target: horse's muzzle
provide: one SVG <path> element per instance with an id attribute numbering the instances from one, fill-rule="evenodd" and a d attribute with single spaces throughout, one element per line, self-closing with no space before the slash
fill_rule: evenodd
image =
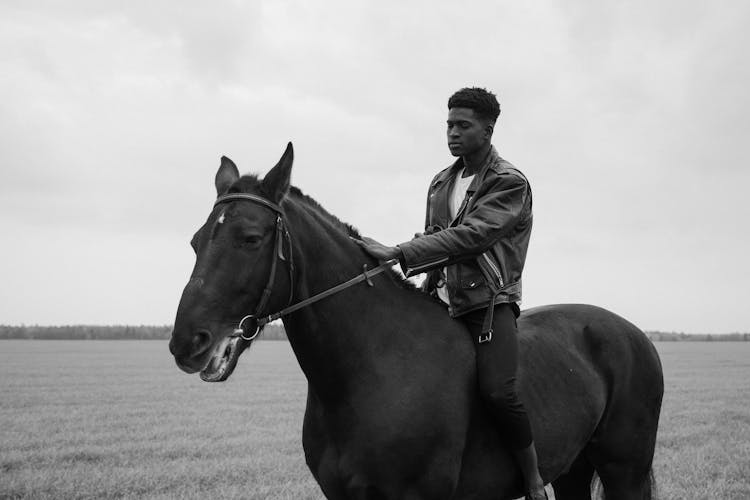
<path id="1" fill-rule="evenodd" d="M 212 347 L 212 337 L 211 332 L 205 329 L 201 329 L 194 333 L 191 337 L 189 342 L 181 341 L 180 337 L 174 331 L 169 344 L 169 348 L 179 368 L 188 373 L 194 373 L 203 369 L 206 364 L 206 357 L 207 353 Z"/>

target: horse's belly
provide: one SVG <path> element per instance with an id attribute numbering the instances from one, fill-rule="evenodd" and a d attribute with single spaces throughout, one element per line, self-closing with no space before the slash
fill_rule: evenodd
<path id="1" fill-rule="evenodd" d="M 465 393 L 461 405 L 465 410 L 445 411 L 456 402 L 450 390 L 431 393 L 419 404 L 414 400 L 405 405 L 394 388 L 383 388 L 375 394 L 370 392 L 367 403 L 359 401 L 357 412 L 340 411 L 333 414 L 322 411 L 318 402 L 308 400 L 303 439 L 308 465 L 328 498 L 417 498 L 450 499 L 457 485 L 461 467 L 461 457 L 464 449 L 468 414 L 468 405 Z"/>
<path id="2" fill-rule="evenodd" d="M 374 440 L 328 441 L 314 458 L 308 457 L 308 465 L 328 498 L 379 498 L 390 499 L 413 498 L 450 499 L 457 484 L 460 468 L 459 451 L 433 448 L 423 448 L 423 443 L 394 440 L 386 443 L 376 436 Z"/>

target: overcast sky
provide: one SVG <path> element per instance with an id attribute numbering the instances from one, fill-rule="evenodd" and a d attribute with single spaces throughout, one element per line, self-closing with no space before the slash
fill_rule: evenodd
<path id="1" fill-rule="evenodd" d="M 188 241 L 209 213 L 214 195 L 213 179 L 221 154 L 231 157 L 243 172 L 266 173 L 291 139 L 297 152 L 292 182 L 337 216 L 384 243 L 397 244 L 421 229 L 427 184 L 434 174 L 452 161 L 445 143 L 446 100 L 460 86 L 484 86 L 498 93 L 502 110 L 493 141 L 501 155 L 527 174 L 535 196 L 535 222 L 524 279 L 524 307 L 561 302 L 586 302 L 610 308 L 645 329 L 716 333 L 750 330 L 750 223 L 748 143 L 750 139 L 750 66 L 747 61 L 750 2 L 722 1 L 453 2 L 272 1 L 224 2 L 128 1 L 26 2 L 3 0 L 0 9 L 0 324 L 169 324 L 195 259 Z"/>

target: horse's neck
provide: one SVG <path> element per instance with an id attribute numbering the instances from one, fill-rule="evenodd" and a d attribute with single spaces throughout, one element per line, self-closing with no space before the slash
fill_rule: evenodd
<path id="1" fill-rule="evenodd" d="M 302 369 L 318 394 L 324 397 L 328 392 L 333 397 L 346 391 L 349 383 L 355 383 L 359 371 L 366 370 L 371 360 L 369 335 L 378 335 L 378 321 L 387 312 L 389 321 L 398 321 L 398 312 L 386 306 L 394 300 L 394 295 L 407 292 L 384 273 L 374 278 L 374 288 L 362 282 L 297 311 L 284 319 L 285 329 Z M 292 214 L 294 227 L 290 227 L 294 248 L 294 257 L 297 263 L 294 302 L 298 302 L 329 289 L 362 273 L 365 263 L 371 270 L 376 264 L 331 221 L 327 221 L 319 215 L 295 210 Z"/>

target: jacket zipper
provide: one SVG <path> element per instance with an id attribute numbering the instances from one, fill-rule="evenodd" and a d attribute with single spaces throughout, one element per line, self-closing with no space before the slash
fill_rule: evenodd
<path id="1" fill-rule="evenodd" d="M 489 266 L 498 279 L 501 288 L 504 287 L 504 281 L 499 269 L 495 265 L 491 260 L 487 254 L 486 252 L 482 254 L 482 255 Z"/>

